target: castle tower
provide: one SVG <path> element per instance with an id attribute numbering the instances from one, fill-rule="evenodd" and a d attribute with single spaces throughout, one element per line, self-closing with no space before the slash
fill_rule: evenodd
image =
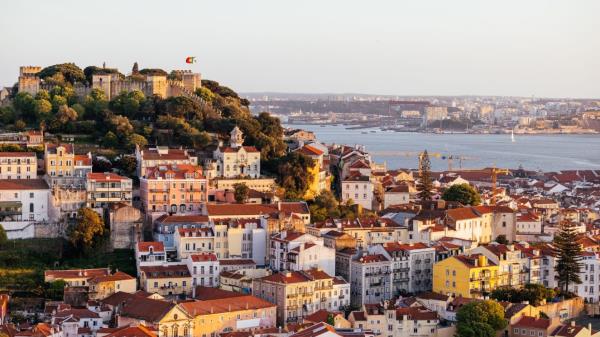
<path id="1" fill-rule="evenodd" d="M 235 149 L 236 149 L 242 146 L 244 141 L 243 134 L 243 133 L 236 125 L 235 127 L 230 133 L 230 146 Z"/>
<path id="2" fill-rule="evenodd" d="M 166 98 L 167 96 L 167 80 L 166 76 L 160 75 L 150 75 L 146 76 L 146 81 L 150 89 L 151 93 L 151 95 L 157 95 L 161 97 L 162 98 Z"/>
<path id="3" fill-rule="evenodd" d="M 98 89 L 103 90 L 108 100 L 110 100 L 112 95 L 111 94 L 111 82 L 112 76 L 109 74 L 94 74 L 92 77 L 92 89 Z"/>
<path id="4" fill-rule="evenodd" d="M 41 81 L 38 75 L 42 68 L 38 66 L 21 66 L 20 69 L 20 74 L 18 79 L 18 83 L 19 87 L 18 92 L 27 92 L 31 94 L 31 95 L 35 95 L 39 92 L 40 88 L 40 83 Z"/>
<path id="5" fill-rule="evenodd" d="M 201 77 L 199 73 L 193 73 L 189 71 L 182 73 L 182 81 L 184 86 L 188 91 L 193 92 L 198 88 L 201 86 Z"/>

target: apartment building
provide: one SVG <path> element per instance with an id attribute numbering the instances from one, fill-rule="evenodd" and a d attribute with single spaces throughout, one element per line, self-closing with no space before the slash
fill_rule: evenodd
<path id="1" fill-rule="evenodd" d="M 276 327 L 276 305 L 257 297 L 250 295 L 244 295 L 240 294 L 239 296 L 218 298 L 186 302 L 181 303 L 181 307 L 192 317 L 195 327 L 193 337 L 199 337 L 218 336 L 230 332 L 244 333 L 259 329 L 268 329 Z"/>
<path id="2" fill-rule="evenodd" d="M 0 181 L 0 224 L 5 229 L 8 239 L 33 238 L 35 234 L 34 227 L 34 223 L 43 223 L 49 220 L 49 207 L 50 191 L 47 183 L 41 179 L 5 179 Z"/>
<path id="3" fill-rule="evenodd" d="M 37 158 L 35 152 L 0 152 L 0 179 L 37 179 Z"/>
<path id="4" fill-rule="evenodd" d="M 190 165 L 195 166 L 199 164 L 196 156 L 192 154 L 190 150 L 170 148 L 161 146 L 144 148 L 137 146 L 135 153 L 137 164 L 137 174 L 140 178 L 145 177 L 147 168 L 168 165 Z"/>
<path id="5" fill-rule="evenodd" d="M 140 269 L 139 280 L 141 289 L 150 293 L 157 293 L 162 296 L 167 296 L 171 297 L 176 296 L 186 297 L 191 295 L 193 290 L 192 279 L 186 264 L 163 264 L 165 265 L 149 266 L 141 266 Z"/>
<path id="6" fill-rule="evenodd" d="M 357 204 L 361 206 L 365 209 L 371 210 L 373 207 L 373 199 L 374 185 L 370 180 L 370 176 L 357 173 L 349 176 L 342 180 L 341 185 L 342 189 L 341 194 L 342 203 L 352 202 L 353 204 Z"/>
<path id="7" fill-rule="evenodd" d="M 56 186 L 85 189 L 85 180 L 88 173 L 92 172 L 92 157 L 90 152 L 85 155 L 75 155 L 74 144 L 54 144 L 46 143 L 44 151 L 44 161 L 46 174 L 51 186 Z"/>
<path id="8" fill-rule="evenodd" d="M 172 215 L 164 214 L 154 220 L 154 237 L 155 241 L 163 242 L 166 251 L 175 251 L 176 247 L 174 239 L 175 232 L 180 228 L 193 228 L 212 227 L 212 224 L 207 216 L 203 215 Z"/>
<path id="9" fill-rule="evenodd" d="M 155 266 L 164 264 L 167 261 L 165 248 L 163 242 L 139 242 L 135 245 L 136 267 L 139 274 L 140 266 Z"/>
<path id="10" fill-rule="evenodd" d="M 277 305 L 277 325 L 282 325 L 293 322 L 301 322 L 302 318 L 319 310 L 337 311 L 345 309 L 350 303 L 350 285 L 342 279 L 329 275 L 322 270 L 311 269 L 303 271 L 289 271 L 277 273 L 253 280 L 253 295 Z"/>
<path id="11" fill-rule="evenodd" d="M 435 259 L 436 249 L 423 243 L 414 243 L 402 244 L 398 242 L 390 242 L 382 245 L 374 246 L 369 249 L 370 253 L 387 255 L 392 262 L 393 278 L 394 295 L 409 293 L 413 294 L 432 290 L 433 266 Z"/>
<path id="12" fill-rule="evenodd" d="M 89 286 L 88 296 L 90 300 L 96 300 L 103 299 L 117 292 L 135 293 L 137 289 L 137 279 L 121 271 L 117 271 L 110 275 L 97 276 L 89 279 L 87 282 Z"/>
<path id="13" fill-rule="evenodd" d="M 286 270 L 297 271 L 315 268 L 319 268 L 330 275 L 334 275 L 335 271 L 335 249 L 324 246 L 323 239 L 308 234 L 290 231 L 285 231 L 271 236 L 269 251 L 271 269 L 275 271 L 281 271 Z"/>
<path id="14" fill-rule="evenodd" d="M 189 254 L 185 260 L 187 266 L 192 278 L 192 285 L 194 286 L 219 287 L 219 276 L 220 270 L 219 265 L 219 261 L 214 253 L 197 253 Z"/>
<path id="15" fill-rule="evenodd" d="M 427 337 L 436 335 L 439 321 L 439 317 L 436 312 L 431 311 L 423 307 L 416 306 L 406 307 L 395 307 L 387 302 L 383 304 L 374 304 L 364 305 L 362 311 L 354 311 L 350 313 L 349 319 L 354 329 L 362 329 L 371 330 L 376 335 L 388 337 Z"/>
<path id="16" fill-rule="evenodd" d="M 376 303 L 389 300 L 393 297 L 392 261 L 385 254 L 367 254 L 364 252 L 356 256 L 351 260 L 350 265 L 351 302 L 353 306 L 361 306 L 367 303 Z"/>
<path id="17" fill-rule="evenodd" d="M 498 286 L 498 265 L 489 260 L 485 255 L 479 254 L 473 254 L 469 256 L 464 255 L 452 256 L 444 260 L 435 263 L 433 269 L 433 291 L 439 293 L 451 296 L 461 296 L 465 298 L 482 298 L 486 296 Z"/>
<path id="18" fill-rule="evenodd" d="M 203 210 L 203 206 L 207 199 L 207 180 L 203 175 L 202 170 L 199 166 L 183 164 L 169 164 L 153 167 L 146 168 L 146 175 L 140 179 L 140 196 L 142 204 L 142 208 L 148 213 L 153 213 L 157 216 L 164 213 L 179 214 L 200 214 Z"/>
<path id="19" fill-rule="evenodd" d="M 493 208 L 488 206 L 476 206 L 472 207 L 464 207 L 445 210 L 445 224 L 454 230 L 453 236 L 458 238 L 471 240 L 479 244 L 493 242 L 492 234 L 493 216 Z"/>
<path id="20" fill-rule="evenodd" d="M 174 245 L 177 251 L 177 255 L 178 259 L 185 259 L 191 254 L 202 252 L 214 252 L 214 243 L 215 237 L 213 228 L 205 227 L 199 227 L 197 228 L 178 228 L 174 236 Z"/>
<path id="21" fill-rule="evenodd" d="M 216 174 L 218 177 L 231 178 L 241 177 L 256 178 L 260 178 L 260 161 L 261 155 L 259 150 L 252 146 L 243 146 L 244 139 L 242 131 L 236 126 L 230 133 L 230 146 L 220 146 L 214 151 L 213 156 L 216 162 Z"/>
<path id="22" fill-rule="evenodd" d="M 91 172 L 87 174 L 86 188 L 87 194 L 87 207 L 94 208 L 106 208 L 112 204 L 121 203 L 131 205 L 132 201 L 132 179 L 108 172 L 96 173 Z"/>

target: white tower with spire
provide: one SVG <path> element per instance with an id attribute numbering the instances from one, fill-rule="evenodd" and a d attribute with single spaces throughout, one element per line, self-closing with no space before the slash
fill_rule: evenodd
<path id="1" fill-rule="evenodd" d="M 235 126 L 235 127 L 230 133 L 230 144 L 231 148 L 236 149 L 243 146 L 244 139 L 243 136 L 243 132 L 237 127 L 239 126 Z"/>

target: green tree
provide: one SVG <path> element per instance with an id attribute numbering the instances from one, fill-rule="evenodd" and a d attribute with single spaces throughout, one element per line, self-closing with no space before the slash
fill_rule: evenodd
<path id="1" fill-rule="evenodd" d="M 429 155 L 426 149 L 419 157 L 419 180 L 417 184 L 417 189 L 419 198 L 424 201 L 432 199 L 432 195 L 433 183 L 431 177 L 430 166 L 430 162 Z"/>
<path id="2" fill-rule="evenodd" d="M 563 222 L 560 224 L 559 231 L 555 234 L 554 241 L 554 250 L 557 255 L 557 263 L 555 267 L 557 274 L 556 278 L 560 287 L 563 288 L 565 293 L 568 293 L 568 288 L 571 283 L 580 284 L 582 283 L 579 275 L 582 266 L 581 259 L 582 248 L 577 241 L 578 234 L 574 224 L 570 222 Z"/>
<path id="3" fill-rule="evenodd" d="M 341 213 L 340 213 L 338 200 L 336 199 L 334 195 L 331 191 L 325 190 L 320 193 L 309 206 L 311 214 L 311 219 L 314 221 L 323 221 L 329 218 L 339 218 Z"/>
<path id="4" fill-rule="evenodd" d="M 3 106 L 5 107 L 0 107 L 0 121 L 3 125 L 7 125 L 15 123 L 16 113 L 12 106 Z"/>
<path id="5" fill-rule="evenodd" d="M 504 328 L 507 324 L 504 315 L 504 309 L 498 302 L 489 300 L 479 301 L 469 303 L 460 308 L 456 316 L 457 322 L 456 337 L 495 337 L 497 331 Z"/>
<path id="6" fill-rule="evenodd" d="M 34 98 L 29 93 L 25 92 L 18 92 L 13 101 L 13 107 L 25 118 L 32 121 L 35 120 L 35 113 L 36 109 L 35 102 Z"/>
<path id="7" fill-rule="evenodd" d="M 540 284 L 526 284 L 522 289 L 518 289 L 507 287 L 496 288 L 490 295 L 491 298 L 500 301 L 506 301 L 514 303 L 519 303 L 527 301 L 532 305 L 537 306 L 541 304 L 545 300 L 549 300 L 555 297 L 556 293 L 554 289 L 547 288 Z"/>
<path id="8" fill-rule="evenodd" d="M 313 159 L 298 152 L 291 152 L 277 159 L 277 180 L 281 187 L 283 187 L 285 191 L 285 197 L 289 199 L 301 199 L 304 195 L 309 186 L 311 177 L 308 174 L 308 168 L 313 165 Z"/>
<path id="9" fill-rule="evenodd" d="M 68 235 L 68 239 L 76 248 L 91 248 L 98 239 L 100 237 L 104 234 L 105 230 L 103 221 L 99 214 L 90 208 L 85 207 L 80 209 L 79 208 L 77 221 L 70 229 Z"/>
<path id="10" fill-rule="evenodd" d="M 234 189 L 234 196 L 237 203 L 243 203 L 247 200 L 249 192 L 249 190 L 248 186 L 244 183 L 237 183 L 233 185 Z"/>
<path id="11" fill-rule="evenodd" d="M 86 97 L 84 101 L 84 105 L 86 110 L 86 118 L 99 120 L 103 119 L 104 113 L 108 106 L 108 102 L 105 94 L 103 90 L 97 89 L 93 89 Z"/>
<path id="12" fill-rule="evenodd" d="M 127 155 L 123 155 L 117 160 L 116 165 L 117 167 L 124 172 L 125 175 L 130 176 L 134 176 L 136 172 L 137 164 L 136 158 L 133 156 Z"/>
<path id="13" fill-rule="evenodd" d="M 56 301 L 63 300 L 64 292 L 64 290 L 67 284 L 64 280 L 56 280 L 58 281 L 48 282 L 45 285 L 45 298 L 47 299 Z"/>
<path id="14" fill-rule="evenodd" d="M 210 104 L 212 103 L 216 96 L 215 95 L 211 90 L 205 87 L 201 87 L 196 89 L 195 94 L 200 97 L 206 102 Z"/>
<path id="15" fill-rule="evenodd" d="M 35 102 L 35 110 L 36 120 L 39 121 L 49 119 L 51 115 L 52 109 L 52 104 L 49 100 L 45 99 L 36 99 Z"/>
<path id="16" fill-rule="evenodd" d="M 23 120 L 19 119 L 20 120 L 15 121 L 14 125 L 14 129 L 17 131 L 23 131 L 25 129 L 26 125 L 26 124 Z"/>
<path id="17" fill-rule="evenodd" d="M 77 120 L 78 115 L 76 110 L 75 110 L 71 108 L 66 105 L 61 105 L 58 110 L 58 111 L 56 115 L 56 119 L 59 123 L 64 124 L 68 123 L 69 122 Z"/>
<path id="18" fill-rule="evenodd" d="M 459 202 L 464 205 L 469 205 L 476 206 L 481 203 L 481 198 L 477 190 L 470 185 L 466 183 L 462 184 L 456 184 L 451 186 L 444 191 L 442 198 L 447 201 L 454 201 Z"/>
<path id="19" fill-rule="evenodd" d="M 4 247 L 8 240 L 6 232 L 3 226 L 1 224 L 0 227 L 0 248 Z"/>
<path id="20" fill-rule="evenodd" d="M 58 64 L 47 67 L 41 70 L 38 75 L 41 79 L 46 80 L 51 77 L 55 76 L 56 74 L 60 74 L 65 81 L 71 84 L 80 83 L 85 83 L 85 76 L 83 71 L 77 66 L 73 63 L 64 63 L 62 64 Z"/>
<path id="21" fill-rule="evenodd" d="M 107 148 L 111 148 L 112 149 L 117 147 L 119 143 L 119 141 L 116 135 L 112 131 L 108 131 L 102 139 L 102 145 Z"/>
<path id="22" fill-rule="evenodd" d="M 335 318 L 333 314 L 329 313 L 327 317 L 327 324 L 332 325 L 330 326 L 335 326 Z"/>
<path id="23" fill-rule="evenodd" d="M 148 143 L 148 142 L 142 135 L 136 134 L 135 133 L 130 135 L 127 139 L 126 146 L 130 149 L 132 150 L 136 148 L 136 144 L 137 145 L 141 147 L 145 147 Z"/>
<path id="24" fill-rule="evenodd" d="M 40 89 L 36 94 L 35 99 L 38 100 L 46 100 L 50 101 L 51 99 L 51 97 L 48 91 L 43 89 Z"/>
<path id="25" fill-rule="evenodd" d="M 500 244 L 508 244 L 509 242 L 506 236 L 507 235 L 502 234 L 500 235 L 498 235 L 495 241 Z"/>

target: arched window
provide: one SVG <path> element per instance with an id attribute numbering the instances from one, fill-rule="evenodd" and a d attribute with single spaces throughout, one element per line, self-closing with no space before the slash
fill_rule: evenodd
<path id="1" fill-rule="evenodd" d="M 189 337 L 189 326 L 187 325 L 184 326 L 183 335 L 185 337 Z"/>
<path id="2" fill-rule="evenodd" d="M 178 337 L 178 325 L 176 324 L 175 323 L 172 327 L 172 337 Z"/>
<path id="3" fill-rule="evenodd" d="M 166 326 L 164 326 L 162 330 L 162 336 L 160 337 L 168 337 L 168 327 Z"/>

